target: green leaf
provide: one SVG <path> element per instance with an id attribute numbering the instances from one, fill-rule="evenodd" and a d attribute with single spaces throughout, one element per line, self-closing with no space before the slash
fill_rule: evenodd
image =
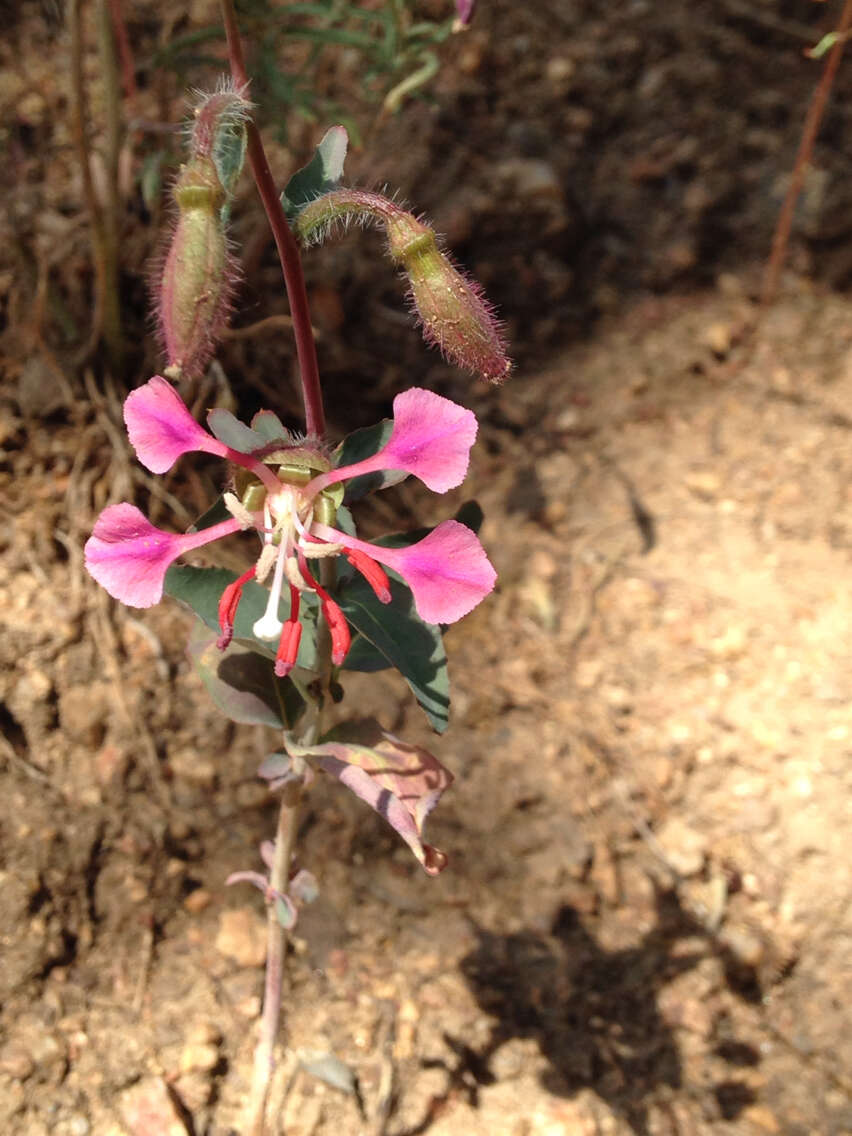
<path id="1" fill-rule="evenodd" d="M 202 568 L 185 565 L 172 565 L 166 573 L 165 592 L 192 610 L 208 628 L 218 632 L 218 604 L 224 589 L 238 577 L 236 573 L 220 568 Z M 236 616 L 234 628 L 234 642 L 268 659 L 274 659 L 277 645 L 257 638 L 253 633 L 252 626 L 265 610 L 269 592 L 252 580 L 245 585 Z M 303 628 L 297 663 L 298 667 L 313 671 L 317 669 L 316 628 L 318 605 L 314 595 L 303 592 L 300 615 Z M 283 602 L 278 614 L 280 619 L 285 620 L 289 614 Z"/>
<path id="2" fill-rule="evenodd" d="M 363 673 L 375 673 L 389 668 L 393 665 L 375 646 L 360 633 L 356 633 L 343 664 L 343 669 Z"/>
<path id="3" fill-rule="evenodd" d="M 291 177 L 281 195 L 281 202 L 287 215 L 290 220 L 310 201 L 336 188 L 341 181 L 348 143 L 348 134 L 343 126 L 334 126 L 328 130 L 320 142 L 310 162 Z"/>
<path id="4" fill-rule="evenodd" d="M 208 412 L 207 419 L 208 425 L 211 431 L 221 442 L 240 453 L 249 454 L 264 446 L 266 442 L 264 436 L 244 424 L 230 412 L 222 408 L 214 408 Z"/>
<path id="5" fill-rule="evenodd" d="M 335 597 L 351 626 L 373 645 L 403 676 L 436 731 L 441 733 L 446 730 L 449 720 L 449 679 L 446 658 L 440 628 L 424 623 L 416 613 L 411 593 L 407 587 L 394 578 L 390 578 L 391 603 L 382 604 L 361 576 L 354 576 L 341 586 Z"/>
<path id="6" fill-rule="evenodd" d="M 217 649 L 215 637 L 211 638 L 207 629 L 199 623 L 191 636 L 187 652 L 213 701 L 226 716 L 237 723 L 254 724 L 290 729 L 294 727 L 304 708 L 303 700 L 290 680 L 276 678 L 271 661 L 250 650 L 231 644 L 224 652 Z"/>
<path id="7" fill-rule="evenodd" d="M 322 770 L 338 779 L 386 820 L 409 846 L 418 860 L 430 875 L 437 875 L 446 864 L 447 858 L 442 852 L 422 841 L 422 829 L 427 817 L 453 779 L 452 774 L 427 750 L 406 743 L 383 731 L 374 720 L 363 720 L 339 728 L 347 734 L 346 740 L 336 740 L 337 730 L 324 742 L 306 746 L 299 745 L 289 734 L 285 734 L 285 747 L 293 758 L 314 759 Z"/>
<path id="8" fill-rule="evenodd" d="M 356 463 L 374 455 L 386 444 L 393 430 L 393 419 L 386 419 L 375 425 L 357 430 L 345 438 L 336 449 L 334 456 L 334 467 L 338 468 Z M 402 470 L 385 470 L 355 477 L 346 482 L 344 501 L 349 504 L 375 491 L 400 482 L 409 475 Z"/>

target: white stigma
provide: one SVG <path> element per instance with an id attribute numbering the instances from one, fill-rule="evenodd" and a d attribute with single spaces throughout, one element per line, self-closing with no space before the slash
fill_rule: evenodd
<path id="1" fill-rule="evenodd" d="M 287 557 L 287 542 L 282 540 L 278 553 L 271 587 L 266 609 L 262 617 L 253 624 L 253 633 L 260 639 L 271 641 L 279 637 L 283 629 L 283 625 L 277 615 L 284 575 L 284 568 Z"/>

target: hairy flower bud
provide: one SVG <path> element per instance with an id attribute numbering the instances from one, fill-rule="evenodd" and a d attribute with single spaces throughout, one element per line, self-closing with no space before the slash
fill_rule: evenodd
<path id="1" fill-rule="evenodd" d="M 168 360 L 166 374 L 170 377 L 199 374 L 210 357 L 226 320 L 233 288 L 234 269 L 228 250 L 224 224 L 221 213 L 226 197 L 212 159 L 200 157 L 192 159 L 182 170 L 174 189 L 178 218 L 163 269 L 158 298 L 159 320 Z"/>
<path id="2" fill-rule="evenodd" d="M 189 136 L 189 161 L 182 167 L 172 192 L 177 208 L 177 218 L 166 256 L 155 284 L 157 315 L 168 363 L 165 373 L 172 378 L 199 375 L 209 359 L 227 320 L 237 269 L 228 247 L 226 228 L 229 203 L 245 158 L 245 121 L 251 106 L 240 90 L 226 83 L 219 90 L 198 99 Z"/>
<path id="3" fill-rule="evenodd" d="M 449 361 L 497 384 L 506 378 L 511 368 L 499 322 L 478 284 L 462 273 L 440 246 L 437 236 L 431 228 L 396 203 L 377 194 L 359 190 L 339 189 L 330 192 L 309 203 L 298 214 L 294 223 L 297 233 L 304 244 L 319 243 L 338 224 L 346 225 L 353 220 L 364 222 L 377 221 L 385 226 L 390 256 L 406 275 L 410 286 L 410 300 L 420 320 L 425 341 L 438 347 Z"/>

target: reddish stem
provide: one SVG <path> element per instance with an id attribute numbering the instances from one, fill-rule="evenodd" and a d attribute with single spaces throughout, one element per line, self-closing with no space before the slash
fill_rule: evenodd
<path id="1" fill-rule="evenodd" d="M 125 97 L 132 108 L 135 104 L 137 95 L 134 60 L 122 9 L 122 0 L 109 0 L 110 14 L 121 66 Z"/>
<path id="2" fill-rule="evenodd" d="M 251 118 L 247 124 L 247 150 L 252 172 L 272 230 L 283 272 L 291 313 L 301 380 L 307 433 L 319 437 L 325 434 L 325 421 L 315 344 L 311 323 L 304 277 L 299 250 L 280 201 L 256 123 Z M 221 0 L 231 73 L 236 84 L 242 89 L 249 85 L 233 0 Z"/>
<path id="3" fill-rule="evenodd" d="M 787 193 L 780 212 L 772 242 L 771 251 L 764 277 L 761 298 L 761 307 L 765 310 L 772 302 L 776 292 L 792 226 L 793 215 L 831 88 L 838 68 L 852 20 L 852 0 L 846 0 L 837 29 L 837 39 L 832 48 L 819 83 L 809 106 Z"/>

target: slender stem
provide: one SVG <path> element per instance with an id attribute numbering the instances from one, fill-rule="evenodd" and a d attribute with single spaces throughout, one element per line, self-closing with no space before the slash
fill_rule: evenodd
<path id="1" fill-rule="evenodd" d="M 119 289 L 119 205 L 118 184 L 122 126 L 121 119 L 121 96 L 112 19 L 106 0 L 98 0 L 96 12 L 101 72 L 103 78 L 106 122 L 106 148 L 105 157 L 106 173 L 102 228 L 104 264 L 103 329 L 104 341 L 111 365 L 115 370 L 120 367 L 123 351 Z"/>
<path id="2" fill-rule="evenodd" d="M 109 0 L 111 19 L 121 65 L 123 87 L 126 100 L 131 110 L 135 106 L 137 95 L 134 61 L 122 8 L 122 0 Z"/>
<path id="3" fill-rule="evenodd" d="M 325 432 L 325 421 L 315 344 L 311 324 L 307 295 L 299 250 L 280 201 L 256 123 L 250 119 L 247 125 L 247 150 L 252 173 L 272 230 L 283 272 L 291 313 L 302 388 L 307 434 L 321 437 Z M 232 77 L 239 87 L 247 87 L 249 82 L 236 17 L 233 0 L 221 0 L 221 4 Z"/>
<path id="4" fill-rule="evenodd" d="M 284 975 L 284 967 L 288 935 L 278 920 L 274 901 L 269 903 L 267 913 L 267 954 L 264 998 L 260 1036 L 255 1052 L 253 1075 L 248 1110 L 247 1136 L 264 1136 L 266 1107 L 274 1064 L 274 1047 L 278 1034 Z M 296 784 L 286 788 L 282 797 L 275 840 L 274 857 L 269 880 L 271 889 L 284 894 L 288 891 L 290 867 L 297 830 L 302 787 Z"/>
<path id="5" fill-rule="evenodd" d="M 82 358 L 88 357 L 97 345 L 102 331 L 106 273 L 103 228 L 100 209 L 91 172 L 89 144 L 87 134 L 85 84 L 83 69 L 82 21 L 80 0 L 69 0 L 68 16 L 70 63 L 70 100 L 73 137 L 82 179 L 83 194 L 88 215 L 95 277 L 95 303 L 89 340 L 82 353 Z"/>
<path id="6" fill-rule="evenodd" d="M 793 215 L 831 88 L 838 68 L 852 20 L 852 0 L 846 0 L 837 29 L 837 38 L 832 48 L 819 83 L 809 106 L 787 193 L 784 200 L 773 237 L 770 255 L 765 272 L 761 295 L 761 307 L 765 310 L 772 302 L 776 292 L 792 225 Z"/>
<path id="7" fill-rule="evenodd" d="M 273 902 L 268 908 L 266 977 L 260 1037 L 255 1052 L 252 1086 L 249 1098 L 247 1136 L 264 1136 L 267 1100 L 274 1066 L 274 1047 L 278 1036 L 288 932 L 278 923 Z M 285 787 L 279 814 L 270 884 L 275 891 L 286 893 L 298 821 L 298 813 L 306 782 L 301 781 Z M 317 649 L 320 661 L 320 674 L 311 696 L 309 720 L 302 733 L 301 745 L 311 745 L 321 737 L 323 713 L 327 702 L 331 673 L 331 639 L 324 620 L 319 618 Z M 330 586 L 333 582 L 334 564 L 329 561 L 321 561 L 320 571 L 323 581 Z"/>

